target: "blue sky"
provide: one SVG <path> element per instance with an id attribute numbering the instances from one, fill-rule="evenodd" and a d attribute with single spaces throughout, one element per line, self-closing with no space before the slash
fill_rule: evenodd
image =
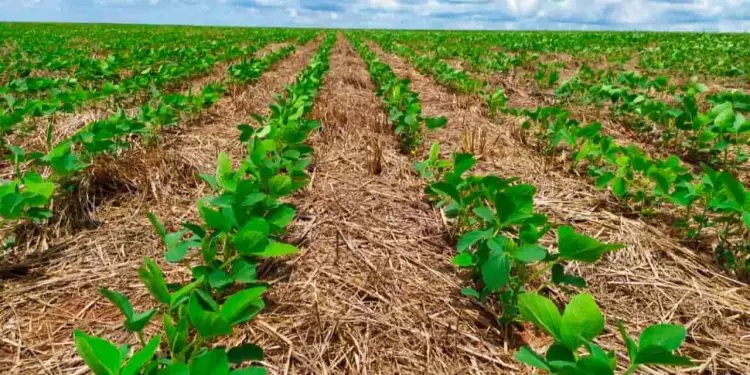
<path id="1" fill-rule="evenodd" d="M 594 29 L 696 31 L 739 31 L 750 32 L 750 0 L 357 0 L 345 1 L 323 0 L 0 0 L 0 21 L 50 21 L 140 23 L 215 25 L 394 28 L 511 29 Z"/>

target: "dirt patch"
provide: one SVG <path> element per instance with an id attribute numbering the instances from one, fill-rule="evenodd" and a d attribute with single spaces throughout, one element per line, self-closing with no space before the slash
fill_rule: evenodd
<path id="1" fill-rule="evenodd" d="M 539 210 L 550 216 L 553 221 L 573 225 L 576 229 L 605 241 L 623 243 L 627 247 L 611 255 L 595 266 L 575 266 L 573 270 L 586 278 L 593 293 L 609 319 L 608 327 L 614 334 L 614 322 L 621 319 L 631 332 L 638 332 L 649 324 L 666 321 L 684 324 L 688 328 L 689 336 L 684 352 L 699 363 L 700 372 L 716 373 L 747 373 L 750 369 L 750 343 L 743 339 L 750 331 L 750 298 L 746 284 L 727 278 L 703 255 L 683 246 L 663 230 L 640 220 L 626 218 L 606 209 L 607 195 L 594 189 L 584 181 L 560 170 L 557 163 L 534 152 L 517 140 L 515 132 L 519 125 L 516 118 L 503 118 L 495 124 L 482 116 L 479 110 L 459 110 L 451 104 L 457 101 L 456 95 L 443 90 L 430 79 L 419 74 L 398 57 L 376 51 L 393 67 L 397 74 L 412 79 L 412 88 L 421 94 L 423 110 L 427 116 L 446 115 L 449 120 L 447 127 L 439 132 L 428 134 L 428 142 L 440 141 L 444 155 L 461 150 L 467 135 L 482 133 L 489 139 L 475 171 L 495 174 L 501 177 L 516 177 L 537 187 L 536 203 Z M 624 353 L 620 340 L 613 336 L 607 336 L 602 340 L 606 347 L 615 348 Z M 650 373 L 665 374 L 670 372 L 654 369 Z"/>

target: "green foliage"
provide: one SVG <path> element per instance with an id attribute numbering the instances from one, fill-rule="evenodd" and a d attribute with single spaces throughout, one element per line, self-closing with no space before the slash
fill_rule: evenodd
<path id="1" fill-rule="evenodd" d="M 387 64 L 381 62 L 373 52 L 360 40 L 356 38 L 350 38 L 353 44 L 368 65 L 371 79 L 378 89 L 377 94 L 382 98 L 388 113 L 388 121 L 393 127 L 401 142 L 401 150 L 406 153 L 420 147 L 422 143 L 423 124 L 429 129 L 435 129 L 444 127 L 448 120 L 444 117 L 431 118 L 423 116 L 418 94 L 410 90 L 408 79 L 399 79 Z"/>
<path id="2" fill-rule="evenodd" d="M 590 294 L 578 294 L 566 305 L 562 315 L 554 303 L 545 297 L 535 293 L 524 293 L 519 298 L 520 316 L 553 338 L 554 342 L 545 354 L 537 353 L 528 347 L 524 347 L 515 355 L 516 359 L 532 367 L 554 374 L 615 374 L 617 358 L 613 351 L 606 352 L 593 342 L 603 331 L 605 326 L 605 319 L 594 299 Z M 693 366 L 688 358 L 673 354 L 684 342 L 686 335 L 685 327 L 668 324 L 658 324 L 647 327 L 641 334 L 637 344 L 628 334 L 623 326 L 618 321 L 618 326 L 627 350 L 629 361 L 625 374 L 634 374 L 642 365 Z M 584 355 L 580 351 L 581 346 L 586 350 Z"/>

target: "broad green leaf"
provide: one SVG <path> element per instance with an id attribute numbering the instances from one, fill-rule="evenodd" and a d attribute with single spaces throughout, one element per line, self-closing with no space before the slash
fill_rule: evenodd
<path id="1" fill-rule="evenodd" d="M 220 212 L 209 207 L 204 204 L 206 203 L 199 203 L 199 211 L 202 218 L 207 225 L 212 228 L 218 231 L 225 232 L 229 232 L 232 228 L 232 222 Z"/>
<path id="2" fill-rule="evenodd" d="M 263 251 L 252 254 L 259 257 L 276 257 L 285 256 L 295 254 L 300 250 L 296 246 L 286 243 L 282 242 L 278 242 L 272 241 L 265 247 Z"/>
<path id="3" fill-rule="evenodd" d="M 686 338 L 686 329 L 682 326 L 670 324 L 655 324 L 657 325 L 652 325 L 643 330 L 639 337 L 639 345 L 641 349 L 653 347 L 657 347 L 665 349 L 668 351 L 673 351 L 679 348 Z"/>
<path id="4" fill-rule="evenodd" d="M 495 218 L 494 212 L 489 208 L 485 206 L 481 206 L 473 209 L 473 212 L 483 220 L 488 223 L 490 223 L 494 222 Z"/>
<path id="5" fill-rule="evenodd" d="M 560 332 L 562 343 L 574 352 L 581 345 L 596 338 L 603 330 L 605 325 L 605 320 L 594 298 L 589 294 L 579 294 L 571 299 L 567 305 L 561 319 Z"/>
<path id="6" fill-rule="evenodd" d="M 268 238 L 270 231 L 270 227 L 268 223 L 265 219 L 259 217 L 255 217 L 246 222 L 233 238 L 233 243 L 237 249 L 238 253 L 245 256 L 254 255 L 265 249 L 268 243 Z"/>
<path id="7" fill-rule="evenodd" d="M 483 239 L 487 239 L 491 237 L 493 232 L 492 228 L 484 230 L 476 230 L 465 234 L 458 239 L 456 250 L 459 252 L 464 252 L 477 242 Z"/>
<path id="8" fill-rule="evenodd" d="M 618 329 L 624 342 L 628 353 L 628 357 L 631 362 L 634 362 L 637 356 L 638 352 L 638 347 L 634 340 L 630 336 L 626 330 L 622 322 L 618 321 L 617 322 Z"/>
<path id="9" fill-rule="evenodd" d="M 264 358 L 264 350 L 260 346 L 253 344 L 242 344 L 242 345 L 232 348 L 227 352 L 228 356 L 230 362 L 234 364 L 240 364 L 247 361 L 262 361 Z"/>
<path id="10" fill-rule="evenodd" d="M 545 371 L 550 372 L 551 370 L 546 361 L 543 357 L 535 352 L 527 346 L 523 346 L 519 351 L 515 353 L 514 358 L 520 362 L 524 363 L 534 368 L 540 369 Z"/>
<path id="11" fill-rule="evenodd" d="M 217 336 L 228 335 L 232 333 L 232 327 L 219 313 L 206 310 L 201 304 L 197 293 L 193 293 L 190 298 L 188 310 L 188 314 L 193 326 L 195 327 L 201 337 L 205 339 L 209 339 Z"/>
<path id="12" fill-rule="evenodd" d="M 518 305 L 520 314 L 523 319 L 533 324 L 537 327 L 543 330 L 558 341 L 561 341 L 560 329 L 561 325 L 561 316 L 559 311 L 553 302 L 545 297 L 535 293 L 523 293 L 518 298 Z"/>
<path id="13" fill-rule="evenodd" d="M 133 315 L 134 311 L 131 303 L 128 298 L 124 295 L 118 292 L 102 288 L 98 291 L 118 308 L 128 321 Z"/>
<path id="14" fill-rule="evenodd" d="M 252 283 L 257 281 L 257 276 L 256 265 L 245 259 L 240 258 L 232 262 L 231 271 L 231 276 L 235 282 L 242 283 Z"/>
<path id="15" fill-rule="evenodd" d="M 268 217 L 267 220 L 270 225 L 281 229 L 285 228 L 292 222 L 295 217 L 296 211 L 293 207 L 286 205 L 282 205 L 273 210 Z"/>
<path id="16" fill-rule="evenodd" d="M 79 354 L 90 369 L 97 375 L 118 375 L 121 364 L 121 354 L 117 347 L 108 341 L 104 339 L 94 336 L 90 336 L 79 330 L 74 330 L 74 339 L 77 350 Z"/>
<path id="17" fill-rule="evenodd" d="M 516 259 L 524 263 L 531 263 L 540 261 L 546 258 L 548 254 L 546 249 L 540 245 L 532 244 L 527 244 L 518 248 L 511 252 L 511 256 Z"/>
<path id="18" fill-rule="evenodd" d="M 263 308 L 264 304 L 262 296 L 267 290 L 267 286 L 257 286 L 242 290 L 228 297 L 221 308 L 221 316 L 233 326 L 249 320 Z"/>
<path id="19" fill-rule="evenodd" d="M 218 348 L 206 352 L 194 359 L 190 366 L 190 374 L 211 375 L 228 375 L 230 371 L 230 364 L 227 355 L 222 348 Z"/>
<path id="20" fill-rule="evenodd" d="M 275 197 L 280 197 L 285 196 L 291 193 L 293 188 L 292 183 L 292 179 L 287 175 L 282 174 L 271 177 L 268 182 L 269 193 Z"/>
<path id="21" fill-rule="evenodd" d="M 153 212 L 149 212 L 147 215 L 149 220 L 159 236 L 163 239 L 167 234 L 166 228 L 163 224 Z"/>
<path id="22" fill-rule="evenodd" d="M 481 271 L 482 275 L 482 279 L 488 289 L 492 291 L 499 291 L 507 283 L 510 276 L 511 266 L 508 256 L 504 253 L 494 253 L 483 263 Z"/>
<path id="23" fill-rule="evenodd" d="M 596 240 L 588 236 L 576 233 L 572 227 L 568 226 L 561 226 L 558 230 L 558 249 L 560 254 L 563 259 L 580 261 L 587 263 L 592 263 L 598 261 L 604 253 L 623 248 L 625 246 L 618 244 L 603 244 Z"/>
<path id="24" fill-rule="evenodd" d="M 453 257 L 452 262 L 455 265 L 459 267 L 469 267 L 473 265 L 473 256 L 468 252 L 461 252 L 457 254 L 457 255 Z"/>
<path id="25" fill-rule="evenodd" d="M 429 117 L 425 118 L 425 126 L 429 129 L 433 130 L 434 129 L 442 128 L 446 125 L 448 120 L 445 116 L 441 116 L 439 117 Z"/>
<path id="26" fill-rule="evenodd" d="M 692 366 L 693 364 L 689 358 L 673 354 L 671 351 L 661 347 L 652 346 L 645 348 L 642 347 L 639 351 L 635 360 L 635 363 L 647 365 L 660 365 L 683 366 Z"/>

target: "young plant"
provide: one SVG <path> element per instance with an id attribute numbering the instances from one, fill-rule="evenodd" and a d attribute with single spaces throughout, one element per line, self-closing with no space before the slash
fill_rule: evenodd
<path id="1" fill-rule="evenodd" d="M 554 341 L 544 354 L 538 353 L 528 347 L 524 347 L 514 356 L 517 360 L 535 368 L 551 374 L 580 375 L 614 375 L 617 367 L 617 357 L 615 351 L 606 351 L 593 342 L 603 331 L 605 326 L 605 319 L 594 299 L 590 294 L 580 294 L 573 297 L 561 313 L 553 302 L 547 298 L 535 293 L 525 293 L 519 296 L 520 317 L 547 333 Z M 633 374 L 642 366 L 653 365 L 676 366 L 692 366 L 690 359 L 674 353 L 685 340 L 686 332 L 685 327 L 669 324 L 658 324 L 647 327 L 640 335 L 637 344 L 628 334 L 622 324 L 618 322 L 618 326 L 627 350 L 629 361 L 626 366 L 625 375 Z M 581 348 L 586 352 L 581 354 Z"/>

